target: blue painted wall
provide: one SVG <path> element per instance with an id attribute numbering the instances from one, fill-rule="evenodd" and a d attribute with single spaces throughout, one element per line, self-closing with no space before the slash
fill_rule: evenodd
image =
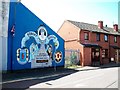
<path id="1" fill-rule="evenodd" d="M 64 40 L 56 33 L 47 25 L 40 19 L 27 8 L 21 3 L 19 3 L 11 2 L 10 5 L 9 23 L 8 38 L 8 60 L 7 67 L 8 65 L 8 70 L 12 70 L 27 69 L 31 68 L 31 63 L 27 63 L 23 65 L 19 64 L 17 60 L 17 55 L 16 55 L 17 53 L 16 52 L 18 48 L 21 48 L 21 41 L 23 37 L 24 37 L 27 32 L 32 31 L 36 32 L 36 30 L 41 26 L 39 25 L 44 25 L 44 26 L 46 29 L 48 33 L 48 35 L 54 35 L 56 36 L 58 40 L 60 45 L 59 46 L 57 50 L 57 51 L 61 51 L 62 53 L 62 61 L 60 63 L 56 63 L 54 62 L 53 61 L 52 66 L 56 65 L 57 66 L 63 66 L 64 64 Z M 13 37 L 11 33 L 11 30 L 14 24 L 15 28 L 15 36 Z M 28 49 L 30 44 L 30 43 L 34 42 L 35 44 L 35 40 L 34 39 L 30 39 L 26 46 Z M 51 42 L 50 40 L 50 44 L 53 44 L 52 40 Z"/>

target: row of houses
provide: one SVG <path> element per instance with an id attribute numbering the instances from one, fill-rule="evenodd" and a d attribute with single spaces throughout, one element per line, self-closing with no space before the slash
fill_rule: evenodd
<path id="1" fill-rule="evenodd" d="M 80 51 L 80 64 L 83 66 L 87 65 L 91 65 L 95 63 L 95 62 L 99 62 L 99 64 L 105 64 L 110 62 L 113 61 L 117 63 L 120 62 L 120 33 L 118 27 L 118 25 L 116 24 L 113 25 L 113 28 L 108 27 L 103 25 L 103 21 L 98 21 L 98 25 L 95 25 L 82 22 L 78 22 L 69 20 L 66 20 L 62 25 L 58 31 L 57 33 L 65 40 L 65 49 L 81 50 Z"/>
<path id="2" fill-rule="evenodd" d="M 0 2 L 0 7 L 3 9 L 0 9 L 0 20 L 3 22 L 0 22 L 0 28 L 1 26 L 0 33 L 0 64 L 0 70 L 14 70 L 27 69 L 49 67 L 64 66 L 65 59 L 64 42 L 65 40 L 65 49 L 67 50 L 71 49 L 75 51 L 78 50 L 80 57 L 80 65 L 84 66 L 87 65 L 91 65 L 95 63 L 95 62 L 99 62 L 101 64 L 105 64 L 115 60 L 116 63 L 120 62 L 120 33 L 118 29 L 118 25 L 116 24 L 113 25 L 113 29 L 106 26 L 104 28 L 103 23 L 103 21 L 98 21 L 98 25 L 95 25 L 86 23 L 67 20 L 63 23 L 61 27 L 56 34 L 56 32 L 55 32 L 46 24 L 39 18 L 20 2 Z"/>

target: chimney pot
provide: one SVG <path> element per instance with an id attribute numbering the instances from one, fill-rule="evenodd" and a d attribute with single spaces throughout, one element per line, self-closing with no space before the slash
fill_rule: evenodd
<path id="1" fill-rule="evenodd" d="M 98 21 L 98 28 L 103 29 L 103 21 Z"/>
<path id="2" fill-rule="evenodd" d="M 118 24 L 114 24 L 113 27 L 115 31 L 118 31 Z"/>

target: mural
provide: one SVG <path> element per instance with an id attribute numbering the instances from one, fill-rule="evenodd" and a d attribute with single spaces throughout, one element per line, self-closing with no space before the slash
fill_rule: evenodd
<path id="1" fill-rule="evenodd" d="M 40 26 L 37 31 L 37 33 L 32 31 L 27 32 L 23 38 L 22 39 L 21 44 L 21 48 L 17 49 L 17 60 L 19 64 L 22 64 L 31 63 L 31 66 L 32 68 L 37 67 L 47 67 L 52 66 L 52 62 L 54 61 L 58 63 L 61 61 L 62 57 L 62 53 L 59 51 L 60 52 L 56 52 L 59 46 L 59 42 L 56 36 L 54 35 L 49 35 L 49 37 L 46 29 L 44 26 Z M 31 38 L 34 38 L 36 43 L 33 42 L 29 47 L 28 49 L 26 46 L 26 42 L 29 40 L 31 40 Z M 52 45 L 51 46 L 50 41 L 53 41 L 54 45 Z M 54 46 L 55 47 L 54 49 L 56 50 L 53 50 L 53 48 Z"/>
<path id="2" fill-rule="evenodd" d="M 62 59 L 62 52 L 58 51 L 55 53 L 55 59 L 56 63 L 60 63 Z"/>
<path id="3" fill-rule="evenodd" d="M 10 5 L 8 13 L 9 14 L 8 27 L 7 25 L 8 31 L 7 35 L 9 36 L 4 40 L 3 40 L 6 44 L 7 42 L 7 47 L 4 45 L 2 45 L 6 47 L 5 51 L 7 51 L 7 56 L 3 57 L 5 58 L 6 57 L 3 67 L 8 70 L 19 70 L 36 68 L 51 67 L 60 67 L 64 66 L 65 62 L 64 55 L 65 57 L 64 46 L 64 40 L 56 33 L 45 23 L 38 17 L 25 6 L 20 2 L 19 3 L 15 2 L 17 3 L 10 2 L 9 5 Z M 13 15 L 14 14 L 16 15 Z M 6 40 L 8 41 L 5 41 Z"/>
<path id="4" fill-rule="evenodd" d="M 27 63 L 28 59 L 28 55 L 29 57 L 28 53 L 29 55 L 28 49 L 20 49 L 20 47 L 17 51 L 17 59 L 20 64 L 24 64 Z"/>

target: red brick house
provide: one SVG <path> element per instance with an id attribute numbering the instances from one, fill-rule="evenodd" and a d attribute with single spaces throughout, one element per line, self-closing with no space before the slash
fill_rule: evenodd
<path id="1" fill-rule="evenodd" d="M 103 23 L 103 21 L 98 21 L 98 25 L 89 24 L 87 23 L 79 22 L 68 20 L 64 21 L 64 22 L 60 28 L 57 33 L 65 40 L 65 49 L 71 49 L 80 50 L 80 63 L 82 66 L 87 65 L 91 65 L 95 63 L 93 62 L 99 62 L 101 64 L 105 64 L 110 62 L 111 61 L 119 62 L 120 60 L 120 33 L 118 29 L 118 25 L 116 24 L 113 25 L 113 28 L 111 28 L 107 27 L 107 24 L 104 28 Z"/>

